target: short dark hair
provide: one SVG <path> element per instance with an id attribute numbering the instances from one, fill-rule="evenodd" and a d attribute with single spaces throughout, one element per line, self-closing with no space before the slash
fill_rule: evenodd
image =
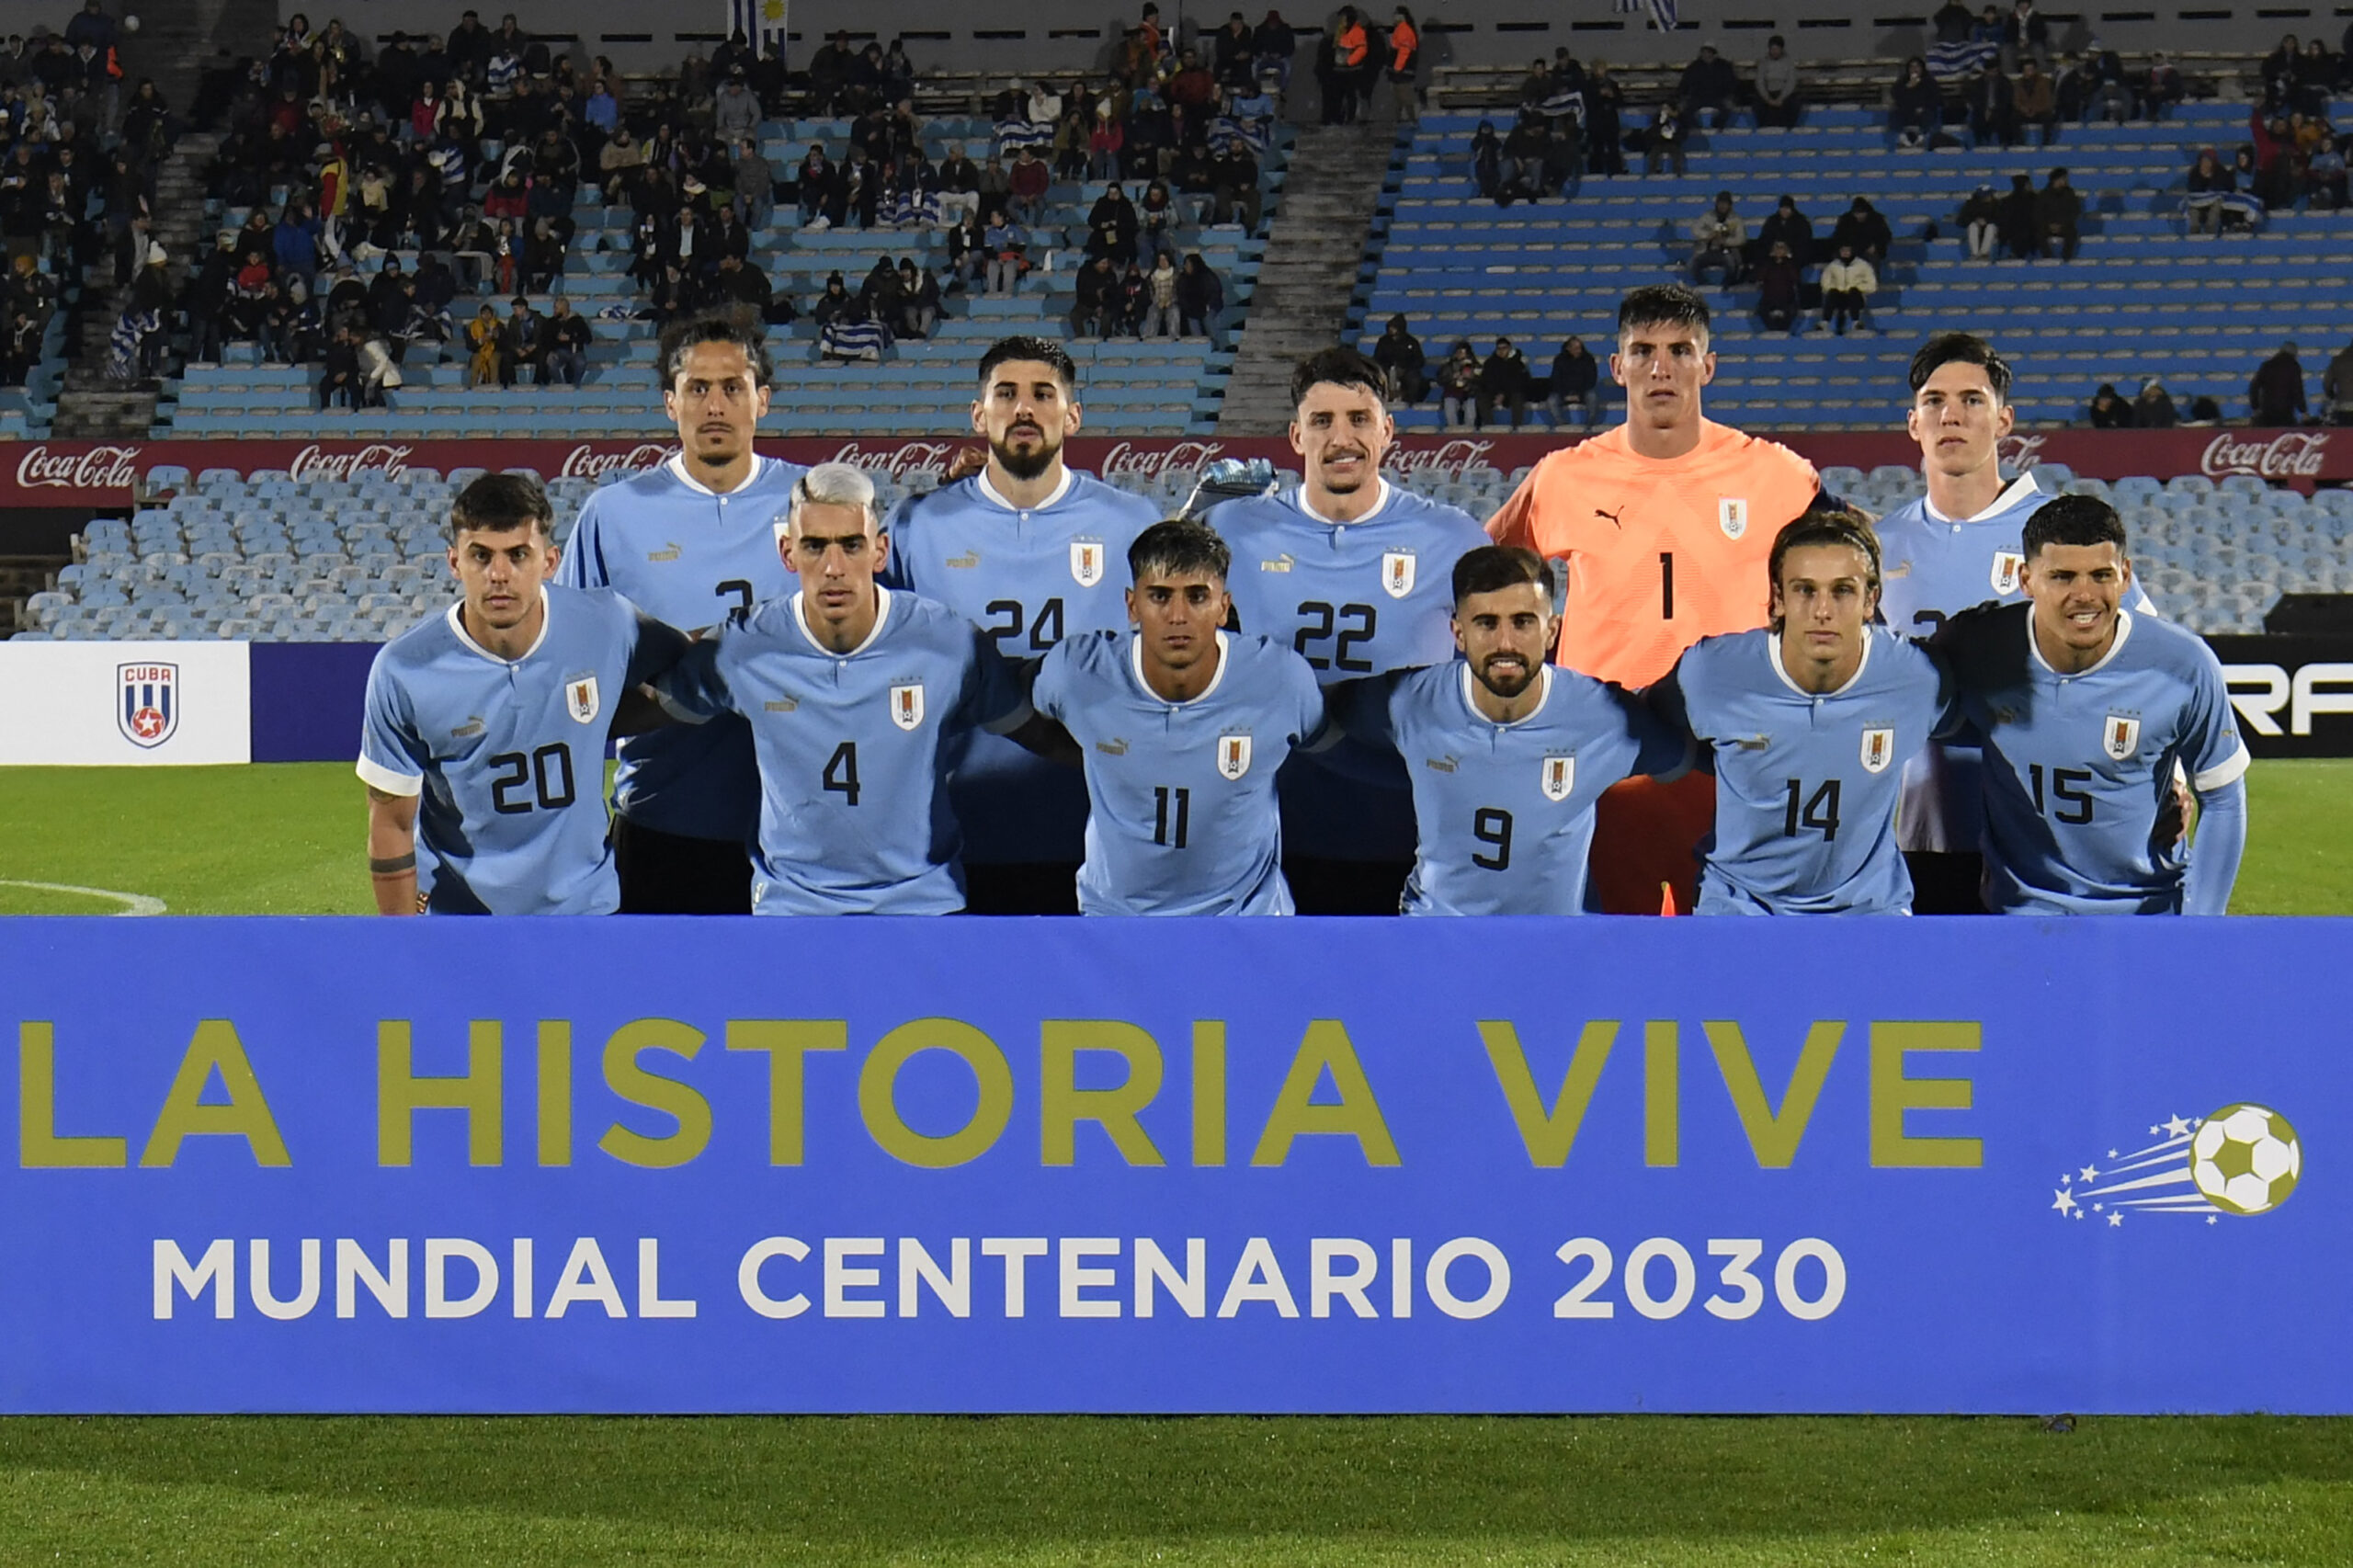
<path id="1" fill-rule="evenodd" d="M 1617 321 L 1621 335 L 1630 326 L 1656 324 L 1695 326 L 1703 335 L 1710 330 L 1711 312 L 1705 301 L 1694 290 L 1682 284 L 1643 285 L 1629 291 L 1621 302 Z"/>
<path id="2" fill-rule="evenodd" d="M 1459 558 L 1452 571 L 1452 597 L 1456 607 L 1473 595 L 1502 591 L 1527 582 L 1538 585 L 1549 603 L 1555 592 L 1555 577 L 1551 562 L 1530 549 L 1490 545 L 1474 548 Z"/>
<path id="3" fill-rule="evenodd" d="M 1127 554 L 1132 581 L 1140 584 L 1147 574 L 1188 575 L 1207 574 L 1222 584 L 1228 577 L 1232 553 L 1222 538 L 1205 523 L 1180 516 L 1151 525 L 1135 539 Z"/>
<path id="4" fill-rule="evenodd" d="M 1779 589 L 1785 558 L 1794 549 L 1821 546 L 1844 546 L 1859 551 L 1868 562 L 1868 585 L 1875 592 L 1881 586 L 1881 551 L 1876 536 L 1863 514 L 1842 503 L 1827 502 L 1819 497 L 1797 518 L 1783 527 L 1775 538 L 1768 562 L 1768 582 L 1771 589 Z M 1770 628 L 1777 633 L 1782 630 L 1785 617 L 1773 616 Z"/>
<path id="5" fill-rule="evenodd" d="M 553 517 L 551 506 L 540 483 L 528 474 L 501 472 L 484 474 L 469 483 L 452 503 L 448 526 L 449 538 L 453 545 L 467 531 L 507 532 L 527 525 L 535 525 L 542 537 L 552 537 Z"/>
<path id="6" fill-rule="evenodd" d="M 1000 339 L 986 351 L 980 362 L 977 378 L 981 385 L 987 386 L 996 368 L 1007 362 L 1022 361 L 1046 363 L 1052 368 L 1066 392 L 1075 392 L 1077 369 L 1071 356 L 1060 342 L 1032 335 L 1016 335 Z"/>
<path id="7" fill-rule="evenodd" d="M 2114 543 L 2120 556 L 2127 553 L 2127 532 L 2121 517 L 2111 506 L 2095 495 L 2062 494 L 2042 505 L 2028 517 L 2023 532 L 2022 551 L 2029 561 L 2050 545 L 2080 547 Z"/>
<path id="8" fill-rule="evenodd" d="M 657 355 L 664 371 L 663 385 L 665 391 L 674 387 L 693 347 L 705 344 L 728 344 L 739 347 L 753 371 L 756 385 L 765 388 L 774 384 L 774 363 L 759 322 L 748 312 L 715 309 L 675 321 L 662 330 Z"/>
<path id="9" fill-rule="evenodd" d="M 1377 397 L 1385 397 L 1386 381 L 1381 366 L 1358 350 L 1349 346 L 1336 346 L 1313 353 L 1297 364 L 1290 379 L 1290 404 L 1296 409 L 1314 385 L 1328 383 L 1347 387 L 1360 387 L 1374 392 Z"/>
<path id="10" fill-rule="evenodd" d="M 1949 363 L 1961 363 L 1982 367 L 1997 403 L 2006 403 L 2012 380 L 2012 369 L 1984 337 L 1966 332 L 1949 332 L 1931 336 L 1913 357 L 1908 378 L 1911 391 L 1916 395 L 1935 371 Z"/>

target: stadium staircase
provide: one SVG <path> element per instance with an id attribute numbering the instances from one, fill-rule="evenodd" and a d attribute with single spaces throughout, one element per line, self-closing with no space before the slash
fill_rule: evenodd
<path id="1" fill-rule="evenodd" d="M 1401 136 L 1389 123 L 1302 127 L 1291 160 L 1285 202 L 1272 228 L 1251 315 L 1242 335 L 1217 428 L 1225 436 L 1280 434 L 1292 415 L 1289 382 L 1300 358 L 1341 340 L 1367 245 L 1370 222 Z"/>
<path id="2" fill-rule="evenodd" d="M 110 380 L 108 371 L 111 334 L 128 294 L 128 286 L 102 288 L 94 283 L 85 286 L 83 304 L 76 312 L 80 343 L 74 364 L 66 373 L 52 429 L 58 437 L 93 439 L 140 438 L 151 429 L 161 382 L 126 382 Z M 210 243 L 210 228 L 205 217 L 204 172 L 218 152 L 217 133 L 184 131 L 157 174 L 155 203 L 150 213 L 150 239 L 162 244 L 170 259 L 166 269 L 176 291 L 201 256 L 199 244 Z M 98 277 L 111 276 L 112 258 L 105 258 L 93 271 Z"/>

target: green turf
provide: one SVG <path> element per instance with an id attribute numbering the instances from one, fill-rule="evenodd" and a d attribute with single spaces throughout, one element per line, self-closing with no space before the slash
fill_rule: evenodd
<path id="1" fill-rule="evenodd" d="M 365 812 L 363 790 L 345 764 L 302 764 L 209 768 L 101 769 L 0 768 L 0 914 L 108 912 L 116 907 L 101 900 L 4 885 L 9 881 L 67 884 L 160 897 L 173 913 L 363 914 L 372 907 L 363 860 Z M 2237 914 L 2353 915 L 2353 761 L 2330 759 L 2258 762 L 2250 773 L 2250 844 L 2233 906 Z"/>
<path id="2" fill-rule="evenodd" d="M 0 1422 L 0 1551 L 8 1562 L 957 1564 L 1759 1564 L 1902 1562 L 1926 1565 L 2342 1564 L 2353 1560 L 2353 1445 L 2342 1422 L 2256 1419 L 2091 1420 L 2063 1435 L 2028 1419 L 993 1419 L 529 1420 L 245 1418 Z"/>

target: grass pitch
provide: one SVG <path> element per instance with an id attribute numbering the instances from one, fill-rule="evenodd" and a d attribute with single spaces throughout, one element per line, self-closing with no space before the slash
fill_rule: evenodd
<path id="1" fill-rule="evenodd" d="M 0 768 L 0 914 L 114 913 L 121 904 L 93 893 L 53 891 L 72 887 L 157 898 L 176 914 L 366 914 L 373 907 L 364 864 L 365 793 L 347 764 L 299 764 L 201 768 Z M 2259 761 L 2250 772 L 2250 842 L 2232 907 L 2234 913 L 2262 915 L 2353 915 L 2353 759 Z"/>

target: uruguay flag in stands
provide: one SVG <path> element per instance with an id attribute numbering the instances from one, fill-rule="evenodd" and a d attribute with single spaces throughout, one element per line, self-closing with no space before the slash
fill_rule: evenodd
<path id="1" fill-rule="evenodd" d="M 1677 0 L 1613 0 L 1613 10 L 1630 14 L 1647 7 L 1653 25 L 1656 30 L 1671 33 L 1679 26 Z"/>
<path id="2" fill-rule="evenodd" d="M 760 56 L 782 59 L 786 52 L 788 28 L 788 0 L 730 0 L 731 33 L 739 29 L 750 40 Z"/>

